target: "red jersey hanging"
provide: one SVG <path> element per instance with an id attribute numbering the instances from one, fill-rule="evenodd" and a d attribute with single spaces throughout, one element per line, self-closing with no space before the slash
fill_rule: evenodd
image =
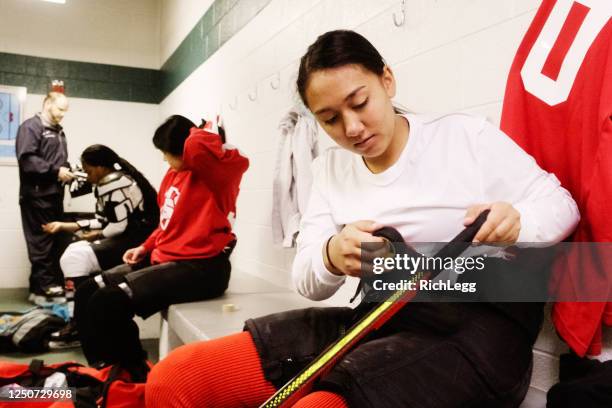
<path id="1" fill-rule="evenodd" d="M 537 160 L 539 165 L 559 178 L 563 186 L 569 190 L 578 204 L 582 218 L 573 237 L 574 241 L 591 242 L 612 242 L 612 102 L 612 0 L 543 0 L 539 9 L 518 50 L 509 74 L 500 127 Z M 578 355 L 599 354 L 601 350 L 601 323 L 612 324 L 612 305 L 600 302 L 564 302 L 553 306 L 553 321 L 559 334 Z M 585 289 L 571 287 L 581 279 L 564 279 L 560 284 L 564 290 Z M 610 282 L 594 281 L 589 284 L 610 286 Z"/>

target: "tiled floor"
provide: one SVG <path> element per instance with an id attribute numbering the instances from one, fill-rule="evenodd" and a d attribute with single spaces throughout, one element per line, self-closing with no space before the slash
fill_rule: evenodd
<path id="1" fill-rule="evenodd" d="M 74 361 L 87 365 L 86 361 L 80 348 L 73 348 L 60 351 L 52 351 L 45 353 L 38 354 L 22 353 L 16 353 L 0 354 L 0 360 L 5 360 L 28 363 L 33 359 L 42 359 L 46 363 L 54 363 L 68 361 Z M 22 311 L 33 306 L 27 302 L 27 291 L 20 289 L 0 289 L 0 313 L 7 311 Z M 158 339 L 147 339 L 142 341 L 143 346 L 148 353 L 150 362 L 158 362 Z"/>

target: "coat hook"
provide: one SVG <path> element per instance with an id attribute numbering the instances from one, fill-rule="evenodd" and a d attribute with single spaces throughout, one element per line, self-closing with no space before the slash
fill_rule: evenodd
<path id="1" fill-rule="evenodd" d="M 393 12 L 393 20 L 396 27 L 400 27 L 404 24 L 406 15 L 405 14 L 405 0 L 401 0 L 401 17 L 398 18 L 398 17 L 397 13 Z"/>
<path id="2" fill-rule="evenodd" d="M 281 73 L 277 72 L 274 77 L 270 82 L 270 84 L 271 88 L 275 90 L 279 89 L 280 85 L 280 74 Z"/>
<path id="3" fill-rule="evenodd" d="M 237 96 L 235 96 L 234 99 L 233 103 L 231 102 L 228 104 L 231 110 L 236 110 L 237 106 Z"/>
<path id="4" fill-rule="evenodd" d="M 257 99 L 257 87 L 256 85 L 253 91 L 248 93 L 248 96 L 249 100 L 254 101 Z"/>

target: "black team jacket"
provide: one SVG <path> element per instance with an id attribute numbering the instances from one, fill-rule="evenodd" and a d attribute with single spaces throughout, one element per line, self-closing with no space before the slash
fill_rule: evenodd
<path id="1" fill-rule="evenodd" d="M 49 126 L 44 125 L 39 114 L 21 123 L 16 140 L 16 154 L 19 166 L 20 188 L 20 203 L 28 199 L 39 199 L 44 197 L 61 195 L 63 191 L 61 184 L 58 180 L 58 171 L 61 166 L 69 167 L 66 138 L 61 125 Z"/>

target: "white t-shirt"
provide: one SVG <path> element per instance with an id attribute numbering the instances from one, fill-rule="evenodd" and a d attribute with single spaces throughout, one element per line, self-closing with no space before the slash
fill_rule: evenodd
<path id="1" fill-rule="evenodd" d="M 313 162 L 313 183 L 308 208 L 301 221 L 297 242 L 298 246 L 292 273 L 294 283 L 299 293 L 312 300 L 323 300 L 333 295 L 344 282 L 346 277 L 333 274 L 326 269 L 322 255 L 322 248 L 328 238 L 341 230 L 344 225 L 361 220 L 370 220 L 396 228 L 407 242 L 447 242 L 462 230 L 467 208 L 473 205 L 501 201 L 510 202 L 521 214 L 521 229 L 518 242 L 558 242 L 570 234 L 580 219 L 576 203 L 555 176 L 541 169 L 534 160 L 500 130 L 485 119 L 464 114 L 452 114 L 435 117 L 411 114 L 405 114 L 410 126 L 409 138 L 404 149 L 396 163 L 382 173 L 374 174 L 367 168 L 361 156 L 339 148 L 331 148 Z"/>

